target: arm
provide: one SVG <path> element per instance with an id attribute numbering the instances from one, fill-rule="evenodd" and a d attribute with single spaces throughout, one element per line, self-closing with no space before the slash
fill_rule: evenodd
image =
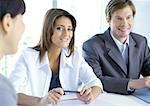
<path id="1" fill-rule="evenodd" d="M 18 98 L 18 103 L 16 104 L 20 105 L 33 106 L 40 106 L 40 100 L 41 98 L 36 97 L 32 96 L 28 96 L 31 95 L 32 95 L 32 91 L 31 82 L 29 79 L 31 78 L 29 78 L 30 74 L 29 74 L 30 72 L 29 71 L 30 69 L 28 65 L 31 64 L 27 62 L 25 56 L 25 54 L 23 54 L 27 51 L 23 52 L 25 51 L 22 51 L 20 56 L 16 63 L 12 72 L 9 79 L 10 79 L 10 80 L 13 84 L 16 90 Z M 42 103 L 41 105 L 42 106 Z"/>
<path id="2" fill-rule="evenodd" d="M 41 99 L 41 98 L 30 96 L 27 95 L 22 93 L 18 93 L 17 96 L 18 94 L 18 105 L 23 106 L 21 105 L 25 106 L 23 105 L 28 106 L 46 106 L 46 101 L 45 103 L 43 102 L 42 104 Z"/>
<path id="3" fill-rule="evenodd" d="M 141 52 L 145 51 L 144 52 L 143 60 L 144 58 L 142 65 L 141 74 L 145 77 L 146 76 L 150 76 L 150 50 L 148 45 L 147 42 L 146 37 L 144 42 L 143 40 L 143 44 L 140 45 L 144 45 L 141 47 L 145 49 L 141 51 Z"/>
<path id="4" fill-rule="evenodd" d="M 143 78 L 138 79 L 134 79 L 130 80 L 129 85 L 128 84 L 129 88 L 134 89 L 149 88 L 150 88 L 150 50 L 148 45 L 147 42 L 146 38 L 145 38 L 142 43 L 141 45 L 142 47 L 140 48 L 144 48 L 142 50 L 142 52 L 144 56 L 143 57 L 143 61 L 142 66 L 141 73 L 143 76 Z"/>
<path id="5" fill-rule="evenodd" d="M 29 48 L 27 51 L 23 51 L 17 62 L 13 71 L 10 77 L 10 79 L 14 85 L 18 94 L 18 103 L 19 105 L 34 106 L 44 106 L 49 103 L 56 104 L 59 100 L 62 95 L 63 95 L 63 91 L 62 88 L 60 88 L 54 89 L 48 92 L 46 90 L 47 96 L 46 94 L 44 98 L 42 95 L 43 93 L 42 91 L 45 86 L 45 84 L 43 84 L 43 81 L 41 81 L 42 83 L 38 86 L 36 86 L 40 84 L 36 83 L 41 80 L 43 80 L 38 78 L 41 77 L 37 75 L 40 75 L 36 73 L 37 71 L 42 72 L 35 67 L 37 67 L 36 61 L 38 57 L 35 58 L 35 51 L 29 51 Z M 40 93 L 35 93 L 35 89 L 34 88 L 36 88 L 36 90 Z M 42 87 L 40 88 L 37 87 L 41 87 L 40 86 Z M 43 76 L 42 78 L 44 78 Z M 36 94 L 36 98 L 35 96 Z M 30 65 L 31 64 L 33 65 Z"/>
<path id="6" fill-rule="evenodd" d="M 78 96 L 80 100 L 84 101 L 85 103 L 89 103 L 102 93 L 102 90 L 103 88 L 100 80 L 97 78 L 92 69 L 85 61 L 81 56 L 81 63 L 79 63 L 81 67 L 80 66 L 79 72 L 80 72 L 79 76 L 82 83 L 83 82 L 84 84 L 84 88 L 83 88 Z"/>
<path id="7" fill-rule="evenodd" d="M 28 106 L 47 106 L 49 104 L 53 104 L 54 105 L 58 103 L 60 101 L 61 97 L 64 93 L 63 89 L 61 88 L 56 88 L 48 92 L 48 94 L 44 97 L 41 98 L 39 97 L 30 96 L 22 93 L 18 93 L 18 105 L 22 105 L 25 106 L 23 105 Z"/>
<path id="8" fill-rule="evenodd" d="M 78 98 L 82 101 L 83 101 L 87 104 L 94 100 L 97 96 L 99 96 L 100 93 L 102 93 L 102 89 L 101 89 L 98 87 L 96 86 L 92 86 L 94 87 L 86 88 L 88 89 L 83 88 L 80 93 L 81 94 L 77 94 Z"/>

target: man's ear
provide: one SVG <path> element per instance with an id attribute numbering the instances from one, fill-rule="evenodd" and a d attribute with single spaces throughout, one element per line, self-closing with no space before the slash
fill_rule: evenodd
<path id="1" fill-rule="evenodd" d="M 5 33 L 7 33 L 9 30 L 11 23 L 11 19 L 12 21 L 11 16 L 8 12 L 6 15 L 5 14 L 2 20 L 2 27 Z"/>
<path id="2" fill-rule="evenodd" d="M 109 22 L 110 20 L 108 16 L 107 15 L 106 20 L 109 24 Z"/>
<path id="3" fill-rule="evenodd" d="M 108 17 L 106 17 L 106 20 L 110 27 L 110 18 Z"/>

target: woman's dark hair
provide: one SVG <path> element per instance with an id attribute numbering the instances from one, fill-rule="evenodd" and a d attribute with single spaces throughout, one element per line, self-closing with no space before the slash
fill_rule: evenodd
<path id="1" fill-rule="evenodd" d="M 0 0 L 0 20 L 1 22 L 3 18 L 7 13 L 11 13 L 10 14 L 13 19 L 16 15 L 20 14 L 24 14 L 25 12 L 25 8 L 26 10 L 25 4 L 23 0 Z"/>
<path id="2" fill-rule="evenodd" d="M 75 34 L 76 22 L 76 20 L 73 15 L 72 15 L 68 12 L 62 9 L 54 8 L 49 10 L 48 10 L 45 16 L 45 19 L 43 25 L 42 34 L 39 42 L 37 46 L 36 46 L 33 48 L 40 51 L 40 60 L 42 60 L 42 58 L 44 55 L 46 51 L 48 51 L 49 48 L 52 42 L 51 40 L 53 33 L 56 20 L 61 17 L 64 16 L 70 19 L 73 27 L 73 36 L 70 42 L 68 47 L 69 49 L 69 55 L 66 57 L 68 57 L 73 53 L 74 49 L 74 43 L 75 37 L 74 39 Z"/>
<path id="3" fill-rule="evenodd" d="M 116 11 L 120 9 L 122 9 L 127 6 L 129 6 L 132 10 L 133 14 L 133 18 L 135 16 L 136 12 L 135 6 L 134 5 L 132 1 L 133 0 L 110 0 L 110 1 L 107 6 L 105 10 L 106 17 L 109 22 L 111 19 L 112 14 Z"/>

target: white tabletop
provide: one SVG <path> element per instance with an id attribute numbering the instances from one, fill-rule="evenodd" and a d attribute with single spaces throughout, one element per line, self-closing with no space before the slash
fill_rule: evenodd
<path id="1" fill-rule="evenodd" d="M 122 95 L 110 93 L 105 93 L 105 92 L 102 94 L 96 99 L 89 104 L 86 104 L 79 100 L 70 100 L 62 101 L 56 106 L 150 106 L 150 104 L 147 103 L 131 95 Z M 52 105 L 47 105 L 50 106 Z"/>

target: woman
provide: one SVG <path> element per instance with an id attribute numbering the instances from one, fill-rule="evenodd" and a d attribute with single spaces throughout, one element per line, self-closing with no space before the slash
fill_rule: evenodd
<path id="1" fill-rule="evenodd" d="M 93 72 L 92 68 L 87 64 L 74 46 L 74 42 L 76 23 L 75 18 L 71 14 L 64 10 L 60 9 L 51 9 L 47 11 L 45 18 L 43 27 L 42 34 L 39 44 L 32 48 L 28 48 L 23 51 L 14 69 L 10 78 L 15 87 L 17 91 L 19 100 L 18 104 L 27 106 L 30 105 L 43 106 L 49 103 L 53 104 L 57 104 L 61 97 L 64 93 L 64 90 L 78 91 L 81 84 L 84 84 L 84 88 L 80 92 L 80 94 L 78 94 L 78 98 L 86 103 L 90 102 L 98 96 L 102 91 L 102 85 Z"/>
<path id="2" fill-rule="evenodd" d="M 24 30 L 24 26 L 22 18 L 22 16 L 25 12 L 25 4 L 23 0 L 0 0 L 0 59 L 5 55 L 15 53 L 17 50 L 17 46 L 22 34 Z M 16 106 L 17 101 L 16 99 L 16 95 L 13 87 L 9 81 L 5 77 L 0 74 L 0 105 L 5 106 Z"/>

